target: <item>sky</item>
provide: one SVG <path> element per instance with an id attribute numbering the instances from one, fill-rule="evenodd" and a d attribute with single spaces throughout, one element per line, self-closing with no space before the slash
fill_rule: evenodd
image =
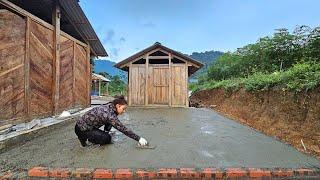
<path id="1" fill-rule="evenodd" d="M 226 52 L 233 51 L 242 46 L 255 42 L 261 37 L 272 35 L 275 29 L 282 28 L 287 28 L 292 32 L 297 25 L 306 25 L 312 28 L 320 25 L 320 0 L 163 0 L 159 1 L 151 0 L 80 0 L 80 5 L 88 18 L 109 55 L 109 57 L 101 58 L 118 62 L 151 45 L 158 42 L 168 47 L 186 54 L 192 54 L 192 52 L 203 52 L 213 50 Z"/>

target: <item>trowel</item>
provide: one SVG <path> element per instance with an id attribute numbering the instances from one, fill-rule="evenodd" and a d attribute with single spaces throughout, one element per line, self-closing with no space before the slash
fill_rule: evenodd
<path id="1" fill-rule="evenodd" d="M 143 146 L 139 144 L 135 147 L 137 148 L 142 149 L 155 149 L 156 147 L 156 145 L 151 145 L 148 143 L 147 145 Z"/>

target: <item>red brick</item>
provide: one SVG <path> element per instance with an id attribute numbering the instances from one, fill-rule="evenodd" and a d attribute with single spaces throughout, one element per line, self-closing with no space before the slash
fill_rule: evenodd
<path id="1" fill-rule="evenodd" d="M 141 179 L 149 179 L 156 178 L 156 174 L 157 176 L 156 172 L 152 171 L 141 170 L 137 170 L 136 173 L 137 177 Z"/>
<path id="2" fill-rule="evenodd" d="M 205 178 L 214 178 L 213 169 L 214 168 L 205 168 L 202 172 L 202 177 Z"/>
<path id="3" fill-rule="evenodd" d="M 109 179 L 107 178 L 112 179 L 113 177 L 113 173 L 111 169 L 96 169 L 93 174 L 93 178 L 96 179 L 101 179 L 99 178 L 105 179 Z"/>
<path id="4" fill-rule="evenodd" d="M 301 176 L 308 175 L 312 175 L 316 173 L 312 170 L 310 169 L 300 168 L 302 169 L 298 169 L 294 170 L 295 173 L 293 174 Z"/>
<path id="5" fill-rule="evenodd" d="M 28 176 L 33 177 L 47 177 L 49 176 L 49 172 L 48 168 L 44 167 L 35 167 L 31 169 L 28 171 Z"/>
<path id="6" fill-rule="evenodd" d="M 49 177 L 60 178 L 67 178 L 71 177 L 71 171 L 67 168 L 56 168 L 54 169 L 50 169 L 49 172 Z"/>
<path id="7" fill-rule="evenodd" d="M 12 172 L 8 171 L 10 172 L 6 172 L 2 174 L 0 174 L 0 180 L 6 180 L 13 179 L 13 175 Z"/>
<path id="8" fill-rule="evenodd" d="M 227 178 L 231 178 L 235 177 L 233 178 L 242 177 L 246 177 L 247 175 L 247 171 L 240 168 L 227 168 L 226 170 L 226 174 Z"/>
<path id="9" fill-rule="evenodd" d="M 222 179 L 223 177 L 223 172 L 222 172 L 219 170 L 215 168 L 204 168 L 204 170 L 202 172 L 202 177 L 208 179 L 214 178 L 218 179 Z"/>
<path id="10" fill-rule="evenodd" d="M 129 169 L 117 169 L 115 174 L 115 178 L 118 179 L 131 179 L 133 176 L 133 174 L 131 170 Z"/>
<path id="11" fill-rule="evenodd" d="M 283 169 L 281 170 L 274 170 L 272 171 L 272 175 L 276 177 L 289 177 L 293 176 L 293 170 L 287 169 Z"/>
<path id="12" fill-rule="evenodd" d="M 177 176 L 177 171 L 176 169 L 164 168 L 160 168 L 158 172 L 157 173 L 157 177 L 166 178 L 176 178 Z"/>
<path id="13" fill-rule="evenodd" d="M 253 168 L 249 168 L 249 176 L 254 178 L 263 177 L 269 177 L 271 176 L 271 172 L 268 170 L 259 169 Z"/>
<path id="14" fill-rule="evenodd" d="M 83 168 L 77 168 L 74 173 L 73 172 L 74 177 L 79 178 L 92 178 L 93 169 Z"/>
<path id="15" fill-rule="evenodd" d="M 181 178 L 193 178 L 191 179 L 197 178 L 201 178 L 201 173 L 197 172 L 194 168 L 181 168 L 180 170 Z"/>

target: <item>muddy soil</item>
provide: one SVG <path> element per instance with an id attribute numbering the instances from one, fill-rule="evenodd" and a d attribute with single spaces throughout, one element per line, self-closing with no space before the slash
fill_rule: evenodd
<path id="1" fill-rule="evenodd" d="M 201 91 L 196 93 L 191 96 L 191 102 L 193 105 L 209 107 L 237 121 L 247 125 L 263 133 L 281 140 L 292 145 L 300 151 L 306 153 L 311 154 L 319 158 L 320 158 L 320 87 L 312 91 L 297 93 L 279 90 L 272 90 L 253 93 L 248 92 L 242 89 L 236 92 L 229 92 L 222 89 L 217 89 Z M 301 141 L 302 140 L 307 150 L 305 151 Z"/>
<path id="2" fill-rule="evenodd" d="M 209 109 L 183 108 L 129 108 L 128 111 L 121 119 L 128 127 L 132 129 L 138 134 L 146 138 L 153 145 L 158 146 L 154 149 L 140 149 L 136 148 L 137 142 L 129 138 L 118 132 L 113 137 L 114 144 L 99 147 L 97 146 L 82 148 L 74 132 L 74 122 L 60 129 L 52 131 L 45 135 L 34 139 L 18 147 L 16 147 L 0 154 L 0 166 L 2 171 L 11 170 L 24 170 L 36 166 L 62 167 L 111 168 L 150 168 L 173 167 L 194 167 L 198 168 L 211 167 L 259 167 L 263 168 L 280 167 L 287 168 L 320 166 L 320 161 L 310 156 L 301 153 L 292 147 L 256 131 L 248 127 L 226 118 Z"/>

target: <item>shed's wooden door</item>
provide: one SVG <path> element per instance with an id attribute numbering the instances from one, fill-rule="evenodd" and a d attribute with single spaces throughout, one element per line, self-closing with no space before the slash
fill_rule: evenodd
<path id="1" fill-rule="evenodd" d="M 148 104 L 161 105 L 168 105 L 169 103 L 169 69 L 168 65 L 159 65 L 153 64 L 155 65 L 150 65 L 148 69 L 149 73 L 148 78 Z"/>
<path id="2" fill-rule="evenodd" d="M 130 76 L 131 74 L 130 81 L 130 93 L 129 97 L 131 100 L 132 105 L 144 105 L 145 103 L 145 77 L 146 79 L 145 72 L 145 65 L 132 65 L 131 69 L 130 69 L 131 71 Z"/>
<path id="3" fill-rule="evenodd" d="M 184 106 L 186 105 L 187 89 L 187 85 L 186 80 L 187 76 L 186 71 L 186 66 L 184 65 L 172 65 L 171 67 L 172 85 L 171 90 L 172 88 L 172 93 L 171 91 L 172 96 L 171 101 L 172 99 L 172 106 Z"/>

